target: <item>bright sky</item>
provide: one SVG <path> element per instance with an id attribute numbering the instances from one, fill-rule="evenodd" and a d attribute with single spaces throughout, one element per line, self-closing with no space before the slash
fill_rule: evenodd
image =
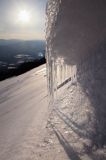
<path id="1" fill-rule="evenodd" d="M 47 0 L 0 0 L 0 39 L 23 39 L 27 40 L 34 39 L 44 39 L 45 37 L 45 31 L 44 33 L 45 27 L 45 12 L 46 4 Z"/>

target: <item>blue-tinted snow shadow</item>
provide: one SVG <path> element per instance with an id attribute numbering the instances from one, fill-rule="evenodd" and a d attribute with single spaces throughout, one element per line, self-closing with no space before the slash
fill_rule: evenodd
<path id="1" fill-rule="evenodd" d="M 80 160 L 80 156 L 79 158 L 78 154 L 70 144 L 65 138 L 62 134 L 56 127 L 57 126 L 55 126 L 51 124 L 51 126 L 54 132 L 60 143 L 64 149 L 65 153 L 66 153 L 70 160 Z"/>

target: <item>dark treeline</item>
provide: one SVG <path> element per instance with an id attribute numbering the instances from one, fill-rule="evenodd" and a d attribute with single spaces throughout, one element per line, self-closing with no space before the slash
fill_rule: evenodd
<path id="1" fill-rule="evenodd" d="M 37 59 L 33 61 L 29 62 L 25 62 L 19 65 L 17 68 L 0 70 L 0 81 L 1 81 L 8 78 L 15 76 L 17 76 L 26 72 L 30 70 L 43 64 L 47 62 L 46 61 L 45 58 L 41 58 L 43 59 Z"/>

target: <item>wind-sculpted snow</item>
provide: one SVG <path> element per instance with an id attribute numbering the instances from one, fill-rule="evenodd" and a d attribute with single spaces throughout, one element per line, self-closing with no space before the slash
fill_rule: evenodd
<path id="1" fill-rule="evenodd" d="M 49 0 L 48 2 L 47 13 L 47 31 L 46 35 L 47 41 L 47 56 L 49 68 L 48 74 L 49 80 L 48 85 L 49 83 L 50 94 L 53 97 L 54 90 L 56 90 L 58 83 L 65 81 L 65 79 L 72 77 L 72 80 L 74 76 L 76 82 L 76 78 L 77 79 L 74 72 L 72 68 L 73 64 L 77 69 L 77 64 L 80 63 L 86 58 L 90 55 L 92 56 L 92 55 L 104 40 L 105 39 L 106 29 L 105 31 L 106 25 L 105 16 L 106 10 L 105 12 L 106 1 L 104 0 L 99 0 L 95 1 L 89 0 L 70 0 L 65 1 L 63 0 Z M 64 74 L 64 72 L 68 67 L 68 74 Z M 55 86 L 53 85 L 55 80 L 56 83 Z M 61 70 L 58 73 L 57 70 Z M 51 71 L 54 70 L 54 72 Z"/>
<path id="2" fill-rule="evenodd" d="M 65 59 L 62 54 L 57 54 L 60 52 L 58 52 L 61 46 L 59 46 L 56 48 L 57 45 L 54 43 L 57 43 L 59 39 L 60 42 L 60 36 L 59 38 L 58 35 L 58 22 L 60 23 L 58 19 L 58 16 L 60 13 L 61 0 L 57 1 L 58 0 L 51 0 L 48 2 L 47 13 L 47 31 L 46 35 L 47 43 L 47 59 L 48 77 L 48 87 L 50 95 L 51 102 L 55 97 L 55 92 L 57 95 L 57 90 L 63 83 L 63 85 L 69 81 L 72 80 L 73 82 L 76 81 L 76 66 L 70 67 L 70 65 L 66 63 Z M 64 56 L 65 54 L 67 52 L 64 52 Z M 57 38 L 58 36 L 58 39 L 55 38 Z M 72 78 L 71 76 L 72 74 Z M 60 24 L 59 25 L 60 27 Z"/>
<path id="3" fill-rule="evenodd" d="M 105 110 L 106 102 L 105 98 L 106 92 L 106 84 L 105 86 L 106 78 L 105 74 L 106 62 L 106 22 L 105 18 L 106 12 L 106 0 L 60 0 L 62 1 L 56 0 L 49 0 L 47 10 L 47 55 L 48 81 L 48 85 L 51 101 L 55 96 L 56 91 L 60 87 L 65 85 L 69 79 L 71 85 L 74 84 L 80 83 L 81 86 L 84 93 L 90 102 L 94 117 L 96 117 L 95 120 L 92 134 L 94 139 L 92 139 L 92 143 L 98 147 L 103 147 L 106 143 L 106 108 Z"/>
<path id="4" fill-rule="evenodd" d="M 85 0 L 61 0 L 60 4 L 59 5 L 59 0 L 51 0 L 53 1 L 49 1 L 49 5 L 47 13 L 48 19 L 48 24 L 47 35 L 48 45 L 51 52 L 52 57 L 56 58 L 59 57 L 63 57 L 65 61 L 66 62 L 70 64 L 74 64 L 82 58 L 86 53 L 86 55 L 90 53 L 91 55 L 91 50 L 95 50 L 100 43 L 104 40 L 106 32 L 105 27 L 106 29 L 106 23 L 105 19 L 106 11 L 106 1 L 104 0 Z"/>

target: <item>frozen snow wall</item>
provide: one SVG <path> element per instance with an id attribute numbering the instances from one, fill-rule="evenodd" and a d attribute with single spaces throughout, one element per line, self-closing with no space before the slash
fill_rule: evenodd
<path id="1" fill-rule="evenodd" d="M 86 57 L 92 56 L 99 46 L 105 42 L 106 26 L 106 22 L 105 18 L 106 12 L 106 1 L 104 0 L 53 0 L 49 0 L 48 2 L 47 13 L 47 44 L 48 61 L 49 69 L 49 81 L 50 95 L 53 97 L 54 90 L 56 90 L 57 86 L 61 83 L 68 79 L 71 80 L 76 81 L 76 72 L 74 75 L 73 67 L 78 66 L 76 65 L 83 63 L 81 62 L 88 58 Z M 78 69 L 75 69 L 75 73 L 76 71 Z M 54 72 L 51 71 L 54 70 Z"/>
<path id="2" fill-rule="evenodd" d="M 77 81 L 81 85 L 83 90 L 90 101 L 94 109 L 94 113 L 96 118 L 95 127 L 96 132 L 95 133 L 95 141 L 97 141 L 97 144 L 103 146 L 106 142 L 106 73 L 105 75 L 106 67 L 106 0 L 48 0 L 47 11 L 47 34 L 46 32 L 47 38 L 47 56 L 48 78 L 48 86 L 51 100 L 55 97 L 54 93 L 62 83 L 64 85 L 66 84 L 63 82 L 71 81 L 73 76 L 75 82 Z M 74 70 L 72 69 L 74 66 Z"/>
<path id="3" fill-rule="evenodd" d="M 71 66 L 67 63 L 66 59 L 63 55 L 68 54 L 65 52 L 69 50 L 66 50 L 65 46 L 67 42 L 65 42 L 66 36 L 63 35 L 64 39 L 62 43 L 61 39 L 62 28 L 64 31 L 64 26 L 60 26 L 61 24 L 60 20 L 58 20 L 58 16 L 63 16 L 60 12 L 60 7 L 62 3 L 60 0 L 50 0 L 49 2 L 48 0 L 47 11 L 47 31 L 46 35 L 47 41 L 47 59 L 48 77 L 48 87 L 50 96 L 50 100 L 51 102 L 54 101 L 55 97 L 57 96 L 58 88 L 62 87 L 65 84 L 71 81 L 71 83 L 76 83 L 76 72 L 77 70 L 76 65 L 72 64 Z M 59 23 L 59 24 L 56 23 L 60 22 Z M 62 45 L 64 46 L 61 46 Z"/>

